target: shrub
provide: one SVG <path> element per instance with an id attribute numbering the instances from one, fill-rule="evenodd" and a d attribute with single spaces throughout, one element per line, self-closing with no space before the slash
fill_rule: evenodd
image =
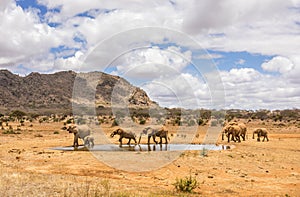
<path id="1" fill-rule="evenodd" d="M 146 122 L 146 120 L 142 119 L 141 119 L 139 123 L 140 125 L 144 125 Z"/>
<path id="2" fill-rule="evenodd" d="M 217 126 L 217 122 L 218 124 L 217 120 L 211 120 L 211 126 Z"/>
<path id="3" fill-rule="evenodd" d="M 54 131 L 53 135 L 54 134 L 59 134 L 59 131 Z"/>
<path id="4" fill-rule="evenodd" d="M 73 119 L 68 119 L 66 122 L 66 124 L 70 124 L 73 123 Z"/>
<path id="5" fill-rule="evenodd" d="M 16 110 L 10 113 L 10 117 L 14 117 L 18 119 L 21 119 L 24 115 L 25 117 L 26 113 L 22 111 L 18 110 Z"/>
<path id="6" fill-rule="evenodd" d="M 195 121 L 192 119 L 188 121 L 188 126 L 194 126 L 195 125 Z"/>
<path id="7" fill-rule="evenodd" d="M 16 132 L 12 129 L 7 130 L 2 132 L 4 134 L 20 134 L 22 133 L 18 131 Z"/>
<path id="8" fill-rule="evenodd" d="M 198 119 L 198 125 L 201 126 L 204 122 L 204 120 L 202 119 Z"/>
<path id="9" fill-rule="evenodd" d="M 117 126 L 119 126 L 118 122 L 115 118 L 112 123 L 112 127 Z"/>
<path id="10" fill-rule="evenodd" d="M 208 156 L 207 151 L 205 148 L 203 148 L 200 154 L 202 157 L 207 157 Z"/>
<path id="11" fill-rule="evenodd" d="M 174 185 L 176 190 L 178 191 L 187 192 L 193 192 L 191 191 L 198 187 L 198 182 L 196 178 L 191 176 L 191 175 L 188 177 L 183 178 L 179 179 L 176 179 L 176 182 L 172 185 Z"/>

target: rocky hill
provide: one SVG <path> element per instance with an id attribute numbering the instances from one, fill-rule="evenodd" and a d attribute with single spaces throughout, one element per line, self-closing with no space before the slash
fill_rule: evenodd
<path id="1" fill-rule="evenodd" d="M 16 75 L 7 70 L 0 70 L 0 112 L 8 112 L 17 109 L 27 112 L 44 113 L 49 113 L 72 112 L 72 104 L 75 105 L 81 102 L 91 102 L 98 109 L 107 109 L 113 106 L 119 105 L 123 107 L 138 108 L 147 108 L 153 106 L 157 106 L 156 102 L 151 101 L 146 92 L 141 89 L 130 84 L 129 82 L 122 78 L 100 72 L 80 73 L 76 73 L 72 71 L 65 71 L 49 74 L 32 73 L 24 77 Z M 83 100 L 89 93 L 90 95 L 86 101 Z M 74 96 L 73 88 L 76 90 Z"/>

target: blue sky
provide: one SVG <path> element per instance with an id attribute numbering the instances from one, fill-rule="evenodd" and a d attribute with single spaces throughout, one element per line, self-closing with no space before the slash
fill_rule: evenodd
<path id="1" fill-rule="evenodd" d="M 272 109 L 279 108 L 299 108 L 300 94 L 299 86 L 300 62 L 299 54 L 300 32 L 299 17 L 300 2 L 292 0 L 268 0 L 264 1 L 254 0 L 250 2 L 237 3 L 233 0 L 216 1 L 212 0 L 197 1 L 189 0 L 160 1 L 152 0 L 144 3 L 131 0 L 115 1 L 73 0 L 72 2 L 65 0 L 5 0 L 0 3 L 0 36 L 5 39 L 0 40 L 0 69 L 8 69 L 17 74 L 26 75 L 32 72 L 50 73 L 63 70 L 88 71 L 103 71 L 122 76 L 134 84 L 140 86 L 148 91 L 151 97 L 164 106 L 176 106 L 176 98 L 166 98 L 161 99 L 166 86 L 178 95 L 182 95 L 182 103 L 187 103 L 187 108 L 196 104 L 190 103 L 191 97 L 197 96 L 199 107 L 217 107 L 212 105 L 213 101 L 214 87 L 219 87 L 217 81 L 221 81 L 224 92 L 225 108 L 259 109 L 264 108 Z M 151 34 L 147 33 L 150 27 L 155 27 L 158 32 Z M 135 34 L 133 30 L 142 28 L 146 31 Z M 201 73 L 197 72 L 192 62 L 199 66 Z M 137 46 L 147 46 L 136 50 L 131 50 Z M 114 62 L 109 68 L 106 64 Z M 160 88 L 156 84 L 164 84 Z"/>

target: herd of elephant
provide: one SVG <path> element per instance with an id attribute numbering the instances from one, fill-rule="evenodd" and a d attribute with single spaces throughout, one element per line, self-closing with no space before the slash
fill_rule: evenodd
<path id="1" fill-rule="evenodd" d="M 147 135 L 148 137 L 148 144 L 150 144 L 151 137 L 155 143 L 158 144 L 158 143 L 162 144 L 163 139 L 165 139 L 165 144 L 167 144 L 169 139 L 168 135 L 168 131 L 163 128 L 159 129 L 154 129 L 150 127 L 147 127 L 141 132 L 140 137 L 138 142 L 137 142 L 135 133 L 131 132 L 127 132 L 120 128 L 117 129 L 110 134 L 110 137 L 114 137 L 115 135 L 119 135 L 119 138 L 120 146 L 122 146 L 123 142 L 122 143 L 123 138 L 128 139 L 128 143 L 127 143 L 129 146 L 132 139 L 135 143 L 135 144 L 139 144 L 141 139 L 142 134 L 143 135 Z M 64 127 L 65 130 L 69 131 L 69 133 L 73 133 L 74 135 L 73 147 L 77 147 L 79 146 L 78 139 L 82 139 L 84 142 L 84 146 L 91 147 L 95 146 L 94 145 L 94 137 L 91 136 L 91 134 L 90 130 L 87 125 L 82 125 L 74 126 L 76 125 L 71 125 L 67 127 Z M 156 137 L 160 137 L 160 142 L 156 141 Z"/>
<path id="2" fill-rule="evenodd" d="M 121 146 L 122 144 L 122 139 L 124 138 L 129 140 L 127 144 L 130 145 L 131 138 L 132 139 L 134 140 L 136 144 L 138 144 L 140 143 L 141 137 L 143 135 L 147 135 L 148 137 L 148 146 L 150 143 L 151 138 L 152 138 L 154 143 L 159 144 L 157 143 L 162 144 L 163 137 L 165 140 L 165 144 L 169 143 L 168 142 L 169 137 L 168 136 L 168 131 L 163 128 L 163 127 L 160 129 L 154 129 L 150 127 L 147 127 L 141 132 L 140 137 L 138 143 L 137 143 L 136 136 L 135 134 L 131 132 L 127 132 L 120 128 L 112 132 L 110 136 L 113 137 L 116 135 L 118 135 L 120 136 L 119 141 Z M 160 138 L 160 142 L 156 141 L 156 137 L 158 137 Z"/>
<path id="3" fill-rule="evenodd" d="M 166 145 L 169 139 L 168 135 L 168 131 L 163 127 L 160 129 L 154 129 L 150 127 L 146 127 L 141 133 L 138 142 L 137 142 L 135 133 L 131 132 L 127 132 L 120 128 L 117 129 L 110 134 L 110 137 L 114 137 L 115 135 L 119 135 L 120 147 L 123 143 L 123 138 L 128 139 L 127 145 L 130 145 L 132 139 L 136 144 L 139 144 L 141 139 L 142 135 L 147 135 L 148 139 L 148 146 L 152 137 L 154 144 L 162 144 L 164 139 Z M 94 147 L 94 137 L 92 137 L 89 127 L 86 125 L 71 125 L 63 129 L 65 129 L 74 135 L 73 147 L 78 147 L 78 139 L 82 139 L 84 143 L 84 146 L 90 147 Z M 222 140 L 224 140 L 225 134 L 229 142 L 231 140 L 235 142 L 241 142 L 241 137 L 245 142 L 246 138 L 247 128 L 244 123 L 238 123 L 234 122 L 230 123 L 223 128 L 222 135 Z M 263 141 L 269 141 L 268 136 L 268 131 L 264 128 L 258 128 L 253 131 L 253 140 L 257 134 L 257 141 L 260 141 L 260 138 L 263 137 Z M 160 137 L 160 142 L 156 141 L 156 137 Z"/>
<path id="4" fill-rule="evenodd" d="M 246 139 L 247 128 L 245 124 L 244 123 L 240 123 L 232 122 L 225 126 L 222 132 L 222 140 L 224 140 L 224 135 L 226 135 L 229 143 L 231 140 L 235 142 L 241 142 L 241 138 L 242 138 L 244 142 Z M 268 142 L 269 141 L 268 136 L 268 132 L 266 128 L 257 128 L 255 129 L 254 129 L 252 138 L 254 139 L 255 135 L 257 135 L 257 141 L 260 141 L 260 138 L 263 137 L 263 140 L 261 141 L 265 141 L 265 138 Z"/>

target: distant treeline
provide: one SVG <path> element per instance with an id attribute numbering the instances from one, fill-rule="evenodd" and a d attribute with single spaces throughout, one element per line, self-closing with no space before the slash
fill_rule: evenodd
<path id="1" fill-rule="evenodd" d="M 111 109 L 106 109 L 95 115 L 100 116 L 104 116 L 106 115 L 111 116 L 115 116 L 118 118 L 123 118 L 127 116 L 139 118 L 146 118 L 152 117 L 159 118 L 163 118 L 170 119 L 168 118 L 189 117 L 193 117 L 198 119 L 202 119 L 206 120 L 211 119 L 225 119 L 226 121 L 230 121 L 234 119 L 258 119 L 263 121 L 266 120 L 281 121 L 300 120 L 300 109 L 271 110 L 241 110 L 237 109 L 223 110 L 211 110 L 205 109 L 193 110 L 189 110 L 178 108 L 174 108 L 144 109 L 120 109 L 122 108 L 113 110 Z M 39 116 L 53 116 L 53 114 L 47 114 L 29 113 L 19 110 L 15 110 L 5 114 L 0 112 L 0 118 L 5 116 L 14 119 L 21 119 L 26 116 L 33 119 Z M 72 116 L 73 114 L 68 112 L 64 114 L 63 113 L 57 114 L 61 117 Z"/>

